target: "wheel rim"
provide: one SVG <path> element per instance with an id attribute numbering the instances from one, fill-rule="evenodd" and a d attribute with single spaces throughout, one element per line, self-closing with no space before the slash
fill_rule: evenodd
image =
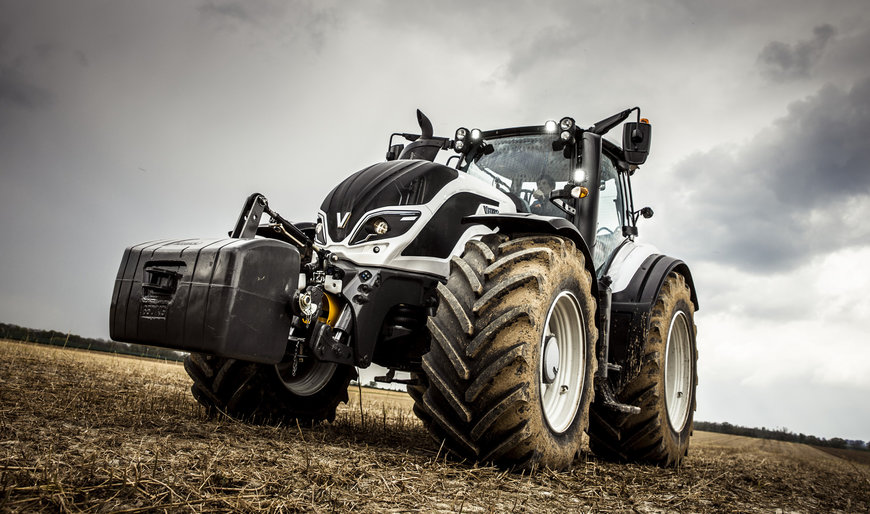
<path id="1" fill-rule="evenodd" d="M 292 371 L 292 363 L 279 364 L 275 366 L 276 371 L 279 378 L 287 390 L 299 396 L 310 396 L 315 394 L 324 388 L 333 376 L 337 367 L 336 363 L 318 361 L 312 357 L 308 357 L 298 364 L 295 376 Z"/>
<path id="2" fill-rule="evenodd" d="M 544 416 L 551 429 L 557 433 L 565 432 L 575 419 L 579 406 L 585 379 L 585 354 L 586 344 L 583 315 L 576 297 L 570 292 L 562 291 L 549 308 L 542 336 L 539 360 L 539 385 Z M 558 369 L 554 374 L 552 368 L 554 360 L 558 363 Z M 555 343 L 557 352 L 552 348 Z"/>
<path id="3" fill-rule="evenodd" d="M 687 315 L 682 311 L 677 311 L 672 318 L 668 335 L 665 357 L 665 402 L 670 424 L 677 432 L 681 432 L 687 421 L 691 404 L 693 369 L 691 342 Z"/>

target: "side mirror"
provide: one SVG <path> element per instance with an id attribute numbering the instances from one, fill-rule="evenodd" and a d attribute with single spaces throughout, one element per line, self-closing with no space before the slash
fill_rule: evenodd
<path id="1" fill-rule="evenodd" d="M 386 155 L 386 161 L 390 161 L 398 159 L 402 152 L 404 148 L 404 144 L 398 144 L 390 146 Z"/>
<path id="2" fill-rule="evenodd" d="M 640 122 L 626 122 L 623 127 L 623 145 L 626 163 L 637 165 L 642 165 L 648 157 L 651 141 L 652 126 L 648 123 Z"/>

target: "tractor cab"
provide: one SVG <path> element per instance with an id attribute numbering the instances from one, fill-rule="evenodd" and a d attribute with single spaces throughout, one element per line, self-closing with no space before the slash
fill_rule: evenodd
<path id="1" fill-rule="evenodd" d="M 420 159 L 434 161 L 441 151 L 451 149 L 456 153 L 446 161 L 457 169 L 481 180 L 507 195 L 519 213 L 562 218 L 576 226 L 592 249 L 595 268 L 601 272 L 607 260 L 623 242 L 637 235 L 636 222 L 641 213 L 633 208 L 630 178 L 639 165 L 644 163 L 649 152 L 651 137 L 651 126 L 636 107 L 605 118 L 587 129 L 578 128 L 573 118 L 565 117 L 558 122 L 551 120 L 542 125 L 484 131 L 462 127 L 456 130 L 453 139 L 433 136 L 432 124 L 422 112 L 416 112 L 422 134 L 394 133 L 391 138 L 386 160 L 405 159 Z M 623 147 L 604 139 L 603 135 L 627 119 L 633 111 L 637 111 L 637 121 L 623 124 Z M 410 142 L 407 146 L 393 143 L 395 136 L 401 136 Z"/>

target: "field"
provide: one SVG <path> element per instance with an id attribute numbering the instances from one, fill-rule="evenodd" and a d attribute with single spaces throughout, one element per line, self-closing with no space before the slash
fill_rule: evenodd
<path id="1" fill-rule="evenodd" d="M 551 511 L 640 512 L 777 512 L 865 512 L 870 510 L 870 467 L 805 445 L 697 432 L 684 465 L 676 470 L 601 461 L 588 453 L 567 472 L 540 471 L 531 475 L 510 473 L 491 467 L 451 460 L 428 436 L 412 414 L 406 395 L 362 388 L 362 409 L 356 387 L 351 389 L 351 402 L 340 410 L 335 423 L 309 428 L 294 426 L 254 426 L 227 419 L 207 420 L 189 394 L 189 380 L 179 364 L 0 341 L 0 511 L 184 512 L 213 511 L 431 511 L 454 512 Z"/>

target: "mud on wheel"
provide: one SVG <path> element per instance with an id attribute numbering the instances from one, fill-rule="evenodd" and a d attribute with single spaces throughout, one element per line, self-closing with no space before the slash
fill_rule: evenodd
<path id="1" fill-rule="evenodd" d="M 289 364 L 269 365 L 192 353 L 185 359 L 184 367 L 194 382 L 191 388 L 192 394 L 211 416 L 220 413 L 236 418 L 257 422 L 276 422 L 297 419 L 303 424 L 312 424 L 323 420 L 334 421 L 337 404 L 348 401 L 347 387 L 356 373 L 352 367 L 317 361 L 311 357 L 300 363 L 294 375 Z"/>
<path id="2" fill-rule="evenodd" d="M 678 466 L 688 450 L 689 440 L 693 430 L 693 414 L 696 406 L 697 364 L 696 329 L 693 319 L 694 309 L 690 291 L 683 276 L 672 272 L 662 286 L 650 314 L 649 325 L 643 344 L 641 369 L 637 376 L 629 382 L 618 396 L 620 401 L 641 408 L 641 413 L 633 415 L 616 412 L 603 405 L 593 405 L 590 432 L 590 446 L 597 455 L 624 460 L 638 460 L 666 466 Z"/>
<path id="3" fill-rule="evenodd" d="M 436 440 L 461 457 L 525 469 L 544 466 L 559 470 L 569 466 L 584 444 L 597 361 L 594 357 L 597 332 L 594 321 L 596 304 L 591 293 L 592 281 L 581 254 L 570 240 L 553 236 L 518 237 L 488 236 L 481 241 L 469 241 L 461 258 L 453 256 L 448 283 L 437 288 L 440 302 L 436 315 L 427 321 L 432 337 L 431 349 L 423 358 L 423 372 L 417 376 L 421 384 L 408 389 L 415 401 L 415 410 Z"/>

